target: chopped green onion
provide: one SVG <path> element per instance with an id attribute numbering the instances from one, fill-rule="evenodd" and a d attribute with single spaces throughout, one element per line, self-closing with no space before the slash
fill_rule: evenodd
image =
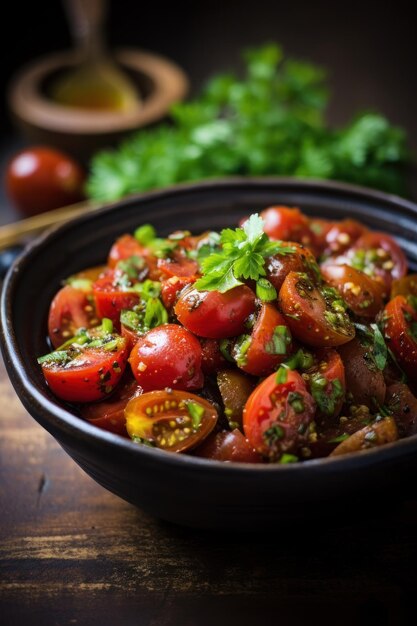
<path id="1" fill-rule="evenodd" d="M 112 334 L 113 330 L 113 323 L 111 319 L 107 318 L 103 318 L 102 321 L 102 329 L 104 333 L 108 334 Z"/>
<path id="2" fill-rule="evenodd" d="M 383 371 L 386 365 L 388 353 L 386 344 L 383 336 L 377 324 L 376 323 L 370 325 L 373 331 L 374 335 L 373 354 L 375 362 L 379 370 Z"/>
<path id="3" fill-rule="evenodd" d="M 187 409 L 192 419 L 193 430 L 197 430 L 201 423 L 203 415 L 204 415 L 205 411 L 204 407 L 197 403 L 189 400 L 186 404 Z"/>
<path id="4" fill-rule="evenodd" d="M 144 320 L 144 328 L 149 329 L 154 328 L 168 322 L 168 314 L 165 308 L 161 302 L 158 298 L 151 298 L 146 302 L 146 306 Z"/>
<path id="5" fill-rule="evenodd" d="M 299 458 L 295 455 L 287 453 L 284 453 L 281 457 L 279 461 L 280 464 L 285 464 L 294 463 L 298 462 Z"/>
<path id="6" fill-rule="evenodd" d="M 287 326 L 283 325 L 277 325 L 274 330 L 273 335 L 270 341 L 266 343 L 265 348 L 266 352 L 270 354 L 277 355 L 284 355 L 287 353 L 287 349 L 290 344 L 292 339 L 291 334 Z"/>
<path id="7" fill-rule="evenodd" d="M 340 435 L 328 440 L 328 443 L 340 443 L 344 441 L 350 437 L 350 435 L 346 433 Z"/>
<path id="8" fill-rule="evenodd" d="M 70 358 L 67 351 L 58 350 L 40 357 L 36 361 L 41 365 L 51 363 L 49 364 L 55 363 L 64 364 L 70 360 Z"/>
<path id="9" fill-rule="evenodd" d="M 231 354 L 232 347 L 232 343 L 230 339 L 222 339 L 219 344 L 219 348 L 221 353 L 227 362 L 235 363 L 235 361 Z"/>
<path id="10" fill-rule="evenodd" d="M 82 291 L 87 292 L 91 291 L 93 281 L 90 280 L 85 278 L 83 278 L 71 277 L 67 279 L 66 284 L 68 284 L 75 289 L 81 290 Z"/>
<path id="11" fill-rule="evenodd" d="M 258 298 L 264 302 L 269 302 L 273 301 L 277 299 L 277 293 L 275 287 L 271 283 L 271 282 L 264 278 L 259 278 L 256 284 L 256 294 Z"/>
<path id="12" fill-rule="evenodd" d="M 250 335 L 241 335 L 238 339 L 234 347 L 233 352 L 236 362 L 239 367 L 245 366 L 247 362 L 247 358 L 246 354 L 251 344 L 252 339 Z"/>
<path id="13" fill-rule="evenodd" d="M 141 244 L 146 246 L 148 244 L 156 238 L 156 232 L 154 227 L 150 224 L 144 224 L 136 229 L 134 232 L 134 236 L 137 241 Z"/>
<path id="14" fill-rule="evenodd" d="M 277 371 L 276 376 L 276 384 L 283 384 L 287 382 L 288 376 L 288 368 L 286 365 L 282 364 Z"/>

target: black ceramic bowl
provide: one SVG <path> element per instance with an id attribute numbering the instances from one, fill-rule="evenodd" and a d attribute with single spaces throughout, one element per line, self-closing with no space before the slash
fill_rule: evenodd
<path id="1" fill-rule="evenodd" d="M 101 211 L 72 221 L 39 238 L 16 263 L 6 277 L 1 302 L 2 346 L 8 371 L 17 393 L 27 410 L 60 444 L 77 463 L 101 485 L 128 501 L 161 518 L 196 527 L 246 529 L 303 519 L 337 510 L 350 510 L 361 516 L 364 501 L 382 498 L 384 502 L 392 502 L 392 496 L 402 495 L 417 467 L 417 436 L 411 437 L 378 449 L 338 458 L 317 460 L 285 466 L 265 465 L 226 464 L 143 447 L 93 426 L 73 415 L 49 392 L 35 358 L 47 350 L 45 339 L 48 306 L 62 279 L 82 268 L 102 263 L 114 238 L 144 222 L 152 222 L 162 236 L 175 229 L 187 229 L 197 232 L 236 224 L 240 217 L 273 204 L 298 206 L 307 213 L 334 219 L 349 217 L 359 219 L 371 227 L 394 235 L 407 253 L 412 268 L 417 268 L 417 205 L 395 197 L 346 185 L 281 179 L 244 179 L 184 186 L 127 199 Z"/>

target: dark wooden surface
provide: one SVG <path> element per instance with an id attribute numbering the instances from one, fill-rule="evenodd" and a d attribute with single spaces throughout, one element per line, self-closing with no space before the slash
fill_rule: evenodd
<path id="1" fill-rule="evenodd" d="M 406 502 L 388 513 L 361 518 L 355 523 L 342 520 L 338 526 L 323 524 L 313 529 L 307 522 L 295 528 L 254 535 L 212 533 L 177 527 L 152 518 L 104 490 L 82 472 L 51 437 L 22 408 L 1 365 L 0 372 L 0 623 L 5 626 L 25 624 L 100 626 L 112 625 L 181 626 L 302 624 L 371 625 L 412 623 L 417 557 L 417 502 Z"/>

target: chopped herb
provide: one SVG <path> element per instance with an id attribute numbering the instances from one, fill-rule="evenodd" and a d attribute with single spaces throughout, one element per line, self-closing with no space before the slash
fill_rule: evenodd
<path id="1" fill-rule="evenodd" d="M 263 437 L 266 442 L 268 446 L 272 447 L 275 443 L 283 439 L 285 435 L 285 431 L 281 426 L 277 424 L 273 424 L 273 425 L 263 432 Z"/>
<path id="2" fill-rule="evenodd" d="M 288 347 L 291 343 L 292 339 L 291 334 L 287 326 L 283 325 L 279 325 L 275 327 L 272 338 L 269 342 L 266 343 L 265 348 L 266 352 L 273 355 L 286 355 Z"/>
<path id="3" fill-rule="evenodd" d="M 373 356 L 378 369 L 382 371 L 386 366 L 388 354 L 387 347 L 383 336 L 377 324 L 370 324 L 373 331 Z"/>
<path id="4" fill-rule="evenodd" d="M 304 399 L 302 395 L 298 392 L 290 392 L 288 395 L 288 401 L 295 413 L 299 414 L 303 412 L 305 409 Z"/>
<path id="5" fill-rule="evenodd" d="M 261 276 L 266 276 L 265 263 L 266 257 L 278 254 L 290 254 L 294 252 L 294 248 L 285 245 L 279 241 L 270 241 L 267 235 L 263 232 L 264 220 L 257 214 L 253 214 L 245 222 L 241 228 L 231 229 L 223 229 L 220 236 L 221 250 L 211 254 L 202 260 L 201 267 L 203 275 L 195 284 L 196 289 L 209 291 L 216 290 L 223 293 L 243 283 L 241 279 L 250 279 L 258 281 Z"/>
<path id="6" fill-rule="evenodd" d="M 277 299 L 277 293 L 275 287 L 267 279 L 263 278 L 259 278 L 256 285 L 256 294 L 258 298 L 264 302 L 269 302 L 273 301 Z"/>
<path id="7" fill-rule="evenodd" d="M 276 376 L 276 384 L 283 384 L 287 382 L 288 376 L 288 366 L 287 368 L 284 364 L 282 365 L 281 365 L 277 371 Z"/>
<path id="8" fill-rule="evenodd" d="M 69 355 L 68 351 L 58 350 L 53 352 L 46 355 L 42 356 L 37 359 L 38 364 L 42 365 L 47 364 L 59 364 L 63 365 L 70 361 L 71 359 Z"/>
<path id="9" fill-rule="evenodd" d="M 252 339 L 250 335 L 241 335 L 237 340 L 234 346 L 233 351 L 233 355 L 235 359 L 238 366 L 241 367 L 247 364 L 247 359 L 246 355 L 249 348 L 251 344 Z"/>
<path id="10" fill-rule="evenodd" d="M 156 237 L 156 232 L 154 227 L 150 224 L 144 224 L 136 229 L 134 233 L 135 239 L 141 244 L 145 246 L 152 242 Z"/>
<path id="11" fill-rule="evenodd" d="M 280 464 L 284 464 L 295 463 L 299 461 L 299 457 L 298 457 L 295 455 L 287 453 L 283 453 L 279 461 Z"/>
<path id="12" fill-rule="evenodd" d="M 107 318 L 103 318 L 102 321 L 102 329 L 104 333 L 106 333 L 111 334 L 113 331 L 113 323 L 111 319 Z"/>
<path id="13" fill-rule="evenodd" d="M 233 345 L 232 346 L 232 341 L 229 339 L 222 339 L 219 344 L 219 348 L 221 353 L 227 362 L 235 363 L 235 361 L 231 353 Z"/>
<path id="14" fill-rule="evenodd" d="M 193 429 L 196 430 L 198 429 L 201 423 L 205 410 L 201 405 L 193 401 L 187 401 L 186 406 L 187 410 L 191 417 Z"/>
<path id="15" fill-rule="evenodd" d="M 328 443 L 340 443 L 346 440 L 350 437 L 350 435 L 346 433 L 340 435 L 328 440 Z"/>

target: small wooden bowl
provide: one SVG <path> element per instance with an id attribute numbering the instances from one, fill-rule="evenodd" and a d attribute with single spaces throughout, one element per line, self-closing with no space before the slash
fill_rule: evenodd
<path id="1" fill-rule="evenodd" d="M 129 113 L 119 112 L 85 111 L 54 103 L 48 96 L 48 87 L 58 74 L 79 62 L 78 54 L 71 52 L 56 53 L 36 61 L 23 69 L 11 83 L 8 92 L 8 104 L 14 120 L 21 131 L 31 143 L 38 143 L 57 147 L 82 160 L 88 159 L 95 151 L 115 144 L 132 131 L 159 121 L 167 114 L 172 104 L 184 98 L 188 90 L 188 79 L 180 68 L 170 61 L 155 54 L 133 49 L 121 49 L 114 52 L 116 62 L 127 72 L 136 85 L 143 100 L 140 110 Z"/>

